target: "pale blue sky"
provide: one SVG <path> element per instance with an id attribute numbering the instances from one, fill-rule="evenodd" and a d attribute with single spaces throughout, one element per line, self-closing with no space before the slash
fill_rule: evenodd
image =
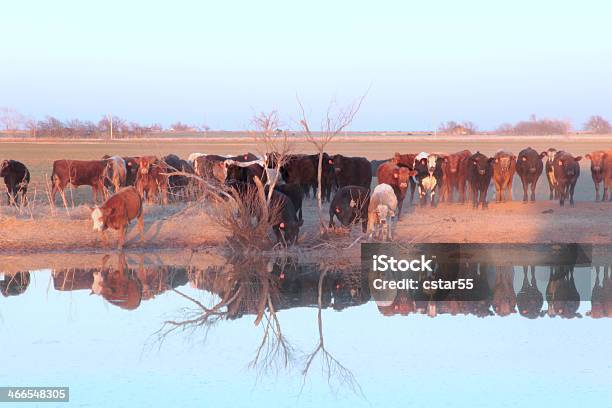
<path id="1" fill-rule="evenodd" d="M 41 118 L 48 113 L 63 119 L 74 117 L 97 120 L 106 112 L 145 123 L 160 122 L 166 125 L 175 120 L 208 125 L 215 129 L 244 129 L 254 111 L 278 109 L 288 123 L 297 115 L 296 93 L 300 95 L 315 120 L 334 95 L 342 103 L 356 98 L 372 86 L 352 129 L 418 130 L 430 128 L 444 120 L 473 120 L 482 129 L 493 128 L 503 122 L 527 118 L 530 114 L 571 120 L 577 128 L 593 113 L 612 118 L 612 2 L 606 1 L 366 1 L 163 1 L 22 1 L 4 1 L 0 18 L 0 106 L 10 106 L 25 114 Z"/>

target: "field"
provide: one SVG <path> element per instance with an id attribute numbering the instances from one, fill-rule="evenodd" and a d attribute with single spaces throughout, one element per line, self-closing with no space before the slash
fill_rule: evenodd
<path id="1" fill-rule="evenodd" d="M 231 154 L 246 152 L 263 153 L 262 148 L 255 140 L 244 138 L 212 138 L 211 140 L 191 139 L 79 142 L 50 141 L 33 143 L 23 142 L 0 142 L 0 160 L 10 158 L 24 162 L 31 171 L 30 197 L 36 196 L 36 203 L 31 211 L 19 214 L 12 208 L 0 205 L 0 251 L 26 251 L 91 249 L 101 246 L 100 238 L 91 231 L 86 208 L 80 204 L 90 203 L 91 189 L 82 186 L 67 195 L 75 205 L 67 211 L 59 206 L 53 213 L 49 207 L 45 183 L 50 175 L 53 161 L 60 158 L 97 159 L 106 154 L 133 155 L 174 153 L 185 158 L 192 152 Z M 491 203 L 488 211 L 472 210 L 469 205 L 443 204 L 435 208 L 404 207 L 404 216 L 395 229 L 395 240 L 410 242 L 581 242 L 608 243 L 612 241 L 612 230 L 609 226 L 612 219 L 612 203 L 595 203 L 593 183 L 590 176 L 589 160 L 581 160 L 581 174 L 576 190 L 576 208 L 560 208 L 557 202 L 548 201 L 548 187 L 544 175 L 538 180 L 537 203 L 525 205 L 519 202 L 500 204 Z M 594 150 L 612 148 L 612 139 L 582 136 L 564 137 L 475 137 L 465 140 L 448 137 L 411 137 L 355 135 L 339 138 L 329 145 L 328 152 L 379 159 L 389 158 L 396 151 L 406 153 L 423 151 L 450 152 L 466 149 L 491 155 L 500 148 L 516 153 L 529 145 L 539 151 L 552 147 L 583 155 Z M 151 206 L 146 209 L 146 247 L 198 247 L 217 244 L 223 240 L 224 232 L 214 228 L 209 219 L 195 208 L 179 204 L 168 207 Z M 317 234 L 316 208 L 313 200 L 307 200 L 305 205 L 306 225 L 301 231 L 309 237 Z M 297 153 L 315 153 L 313 146 L 301 138 L 295 138 L 291 149 Z M 515 200 L 523 197 L 520 180 L 515 176 L 513 193 Z M 338 233 L 343 239 L 352 240 L 360 235 L 356 228 L 350 234 Z M 130 231 L 128 246 L 140 246 Z M 489 201 L 494 200 L 494 188 L 490 188 Z"/>

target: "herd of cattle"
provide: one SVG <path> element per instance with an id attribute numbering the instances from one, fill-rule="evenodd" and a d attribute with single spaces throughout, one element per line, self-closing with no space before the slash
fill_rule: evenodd
<path id="1" fill-rule="evenodd" d="M 345 226 L 361 222 L 364 232 L 378 233 L 384 238 L 390 237 L 389 224 L 390 217 L 401 218 L 402 206 L 409 189 L 411 205 L 416 191 L 421 205 L 458 201 L 463 203 L 470 197 L 474 208 L 486 208 L 489 185 L 494 184 L 498 203 L 510 199 L 515 172 L 523 185 L 523 201 L 535 201 L 535 189 L 540 176 L 545 172 L 550 191 L 550 199 L 558 199 L 562 207 L 567 199 L 574 207 L 574 190 L 580 174 L 579 161 L 583 158 L 553 148 L 540 152 L 529 147 L 516 154 L 501 150 L 491 157 L 465 150 L 453 154 L 443 153 L 395 154 L 392 159 L 371 161 L 365 158 L 322 154 L 321 181 L 322 199 L 329 202 L 330 228 L 336 218 Z M 295 244 L 302 222 L 302 200 L 315 192 L 318 185 L 319 155 L 296 154 L 283 157 L 273 151 L 262 158 L 251 153 L 235 156 L 192 153 L 186 161 L 173 154 L 162 157 L 150 156 L 131 157 L 105 156 L 100 160 L 58 160 L 54 162 L 51 178 L 51 201 L 58 192 L 67 207 L 65 189 L 69 186 L 91 185 L 94 203 L 112 192 L 116 193 L 100 207 L 92 210 L 94 229 L 103 230 L 109 227 L 120 230 L 120 244 L 129 221 L 137 217 L 142 224 L 142 201 L 167 203 L 171 200 L 186 199 L 196 194 L 202 179 L 210 186 L 225 186 L 243 193 L 255 184 L 256 176 L 265 185 L 277 179 L 271 202 L 280 207 L 280 216 L 273 229 L 279 242 Z M 3 160 L 0 169 L 0 175 L 5 181 L 9 203 L 25 203 L 30 174 L 25 164 L 13 160 Z M 595 199 L 600 201 L 600 187 L 603 183 L 602 200 L 612 200 L 612 150 L 601 150 L 585 155 L 591 162 L 591 173 L 596 191 Z M 372 189 L 372 178 L 377 177 L 377 185 Z"/>

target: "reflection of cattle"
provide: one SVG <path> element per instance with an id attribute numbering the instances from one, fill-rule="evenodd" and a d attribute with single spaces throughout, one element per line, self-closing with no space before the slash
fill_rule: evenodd
<path id="1" fill-rule="evenodd" d="M 563 206 L 565 201 L 569 196 L 570 204 L 573 208 L 574 205 L 574 191 L 576 183 L 580 175 L 580 167 L 578 162 L 582 159 L 580 155 L 575 157 L 568 153 L 563 151 L 559 151 L 555 155 L 553 167 L 554 167 L 554 173 L 557 184 L 557 188 L 560 205 Z"/>
<path id="2" fill-rule="evenodd" d="M 532 319 L 539 317 L 544 301 L 543 295 L 538 288 L 535 273 L 535 266 L 531 266 L 531 280 L 529 279 L 528 272 L 528 267 L 526 264 L 523 268 L 523 281 L 522 286 L 519 292 L 516 296 L 516 301 L 520 315 Z"/>
<path id="3" fill-rule="evenodd" d="M 550 317 L 560 316 L 566 318 L 583 317 L 577 311 L 580 305 L 580 297 L 575 285 L 573 273 L 573 266 L 551 266 L 548 284 L 546 290 L 546 299 L 548 304 L 547 313 Z"/>
<path id="4" fill-rule="evenodd" d="M 339 189 L 334 196 L 329 208 L 329 214 L 330 218 L 329 225 L 330 228 L 334 226 L 333 219 L 335 215 L 343 226 L 347 226 L 361 222 L 362 226 L 362 231 L 366 232 L 367 228 L 369 197 L 369 190 L 363 187 L 357 186 L 346 186 Z"/>
<path id="5" fill-rule="evenodd" d="M 516 171 L 521 180 L 524 192 L 523 202 L 528 202 L 528 189 L 531 188 L 531 195 L 530 199 L 533 203 L 535 200 L 535 191 L 538 180 L 543 170 L 542 158 L 547 154 L 545 152 L 539 154 L 532 148 L 528 147 L 520 152 L 517 158 Z"/>
<path id="6" fill-rule="evenodd" d="M 142 266 L 134 272 L 134 276 L 139 280 L 142 288 L 142 300 L 149 300 L 164 292 L 184 285 L 188 283 L 188 276 L 186 267 L 166 266 L 160 266 L 146 267 Z"/>
<path id="7" fill-rule="evenodd" d="M 103 232 L 109 228 L 114 229 L 119 231 L 118 247 L 122 249 L 128 226 L 131 220 L 138 218 L 138 225 L 142 242 L 144 239 L 144 219 L 141 196 L 134 187 L 127 187 L 112 196 L 100 207 L 96 207 L 91 210 L 91 216 L 93 223 L 93 230 Z"/>
<path id="8" fill-rule="evenodd" d="M 478 208 L 480 203 L 485 210 L 488 206 L 487 198 L 488 190 L 492 176 L 492 163 L 495 158 L 489 158 L 479 152 L 478 152 L 468 158 L 468 182 L 469 182 L 472 195 L 472 202 L 473 208 Z"/>
<path id="9" fill-rule="evenodd" d="M 606 152 L 602 151 L 595 151 L 585 155 L 585 157 L 591 161 L 591 174 L 595 187 L 595 201 L 599 201 L 600 184 L 604 181 L 604 193 L 602 197 L 602 201 L 607 201 L 607 186 L 604 180 L 605 169 L 604 167 L 606 160 Z M 609 163 L 612 164 L 612 157 Z"/>
<path id="10" fill-rule="evenodd" d="M 95 202 L 104 195 L 104 180 L 107 164 L 106 160 L 94 160 L 90 161 L 72 160 L 56 160 L 53 164 L 53 169 L 51 178 L 52 186 L 51 198 L 54 203 L 56 192 L 60 192 L 65 207 L 68 206 L 65 195 L 65 188 L 69 185 L 77 186 L 88 185 L 92 187 L 93 202 Z"/>
<path id="11" fill-rule="evenodd" d="M 54 270 L 52 276 L 54 289 L 59 291 L 90 290 L 93 284 L 94 279 L 93 276 L 93 270 L 85 268 L 67 268 L 69 269 Z"/>
<path id="12" fill-rule="evenodd" d="M 168 200 L 168 176 L 166 175 L 168 172 L 168 168 L 166 164 L 154 156 L 143 156 L 138 159 L 138 174 L 136 182 L 136 187 L 141 197 L 151 204 L 159 195 L 163 204 L 167 204 Z"/>
<path id="13" fill-rule="evenodd" d="M 512 186 L 516 165 L 516 157 L 511 153 L 499 150 L 494 156 L 493 173 L 493 179 L 495 184 L 498 202 L 506 201 L 507 200 L 512 201 Z"/>
<path id="14" fill-rule="evenodd" d="M 416 171 L 408 169 L 407 167 L 398 167 L 392 160 L 378 167 L 377 177 L 379 185 L 384 183 L 390 185 L 393 189 L 398 202 L 398 221 L 401 217 L 401 213 L 403 204 L 408 188 L 412 176 L 416 175 Z"/>
<path id="15" fill-rule="evenodd" d="M 336 183 L 339 188 L 350 185 L 362 186 L 367 189 L 370 189 L 372 178 L 372 171 L 370 163 L 365 157 L 349 157 L 338 154 L 332 158 L 335 175 Z"/>
<path id="16" fill-rule="evenodd" d="M 0 292 L 4 297 L 13 296 L 17 296 L 23 294 L 26 290 L 30 283 L 30 273 L 26 271 L 27 272 L 6 273 L 4 277 L 0 282 Z"/>
<path id="17" fill-rule="evenodd" d="M 139 307 L 142 299 L 142 284 L 125 266 L 121 266 L 117 269 L 111 268 L 104 268 L 101 270 L 93 272 L 93 276 L 92 293 L 100 295 L 111 304 L 127 310 L 133 310 Z"/>
<path id="18" fill-rule="evenodd" d="M 397 200 L 393 188 L 387 184 L 378 184 L 375 188 L 370 197 L 370 201 L 368 207 L 368 219 L 367 230 L 371 238 L 378 230 L 378 238 L 384 240 L 392 238 L 390 222 L 391 217 L 394 217 L 397 210 Z"/>
<path id="19" fill-rule="evenodd" d="M 610 276 L 611 267 L 607 266 L 607 273 L 605 268 L 603 271 L 603 279 L 600 281 L 600 271 L 601 267 L 597 266 L 592 266 L 596 273 L 595 280 L 591 295 L 591 310 L 586 313 L 589 316 L 593 318 L 612 317 L 612 279 Z"/>
<path id="20" fill-rule="evenodd" d="M 496 279 L 493 291 L 492 303 L 495 313 L 500 316 L 506 316 L 512 313 L 516 313 L 516 306 L 517 298 L 513 286 L 514 274 L 512 266 L 498 266 L 496 269 Z"/>
<path id="21" fill-rule="evenodd" d="M 7 204 L 10 205 L 12 203 L 18 204 L 25 203 L 27 199 L 26 196 L 28 185 L 30 181 L 30 174 L 28 169 L 23 163 L 13 160 L 4 160 L 0 165 L 0 175 L 4 180 L 7 190 Z M 18 195 L 21 194 L 21 199 L 18 201 Z"/>

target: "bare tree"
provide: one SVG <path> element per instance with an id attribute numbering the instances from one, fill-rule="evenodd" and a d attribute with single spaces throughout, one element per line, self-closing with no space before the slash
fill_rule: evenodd
<path id="1" fill-rule="evenodd" d="M 325 233 L 326 227 L 323 219 L 322 202 L 322 171 L 323 155 L 327 146 L 333 139 L 344 131 L 350 126 L 359 110 L 368 92 L 345 107 L 339 107 L 334 100 L 331 101 L 324 117 L 321 122 L 319 131 L 313 131 L 308 121 L 302 102 L 297 98 L 300 111 L 300 118 L 299 123 L 305 135 L 308 142 L 315 146 L 319 156 L 317 172 L 317 203 L 319 212 L 320 226 L 321 233 Z"/>
<path id="2" fill-rule="evenodd" d="M 609 121 L 608 121 L 601 116 L 595 115 L 596 116 L 591 116 L 584 126 L 584 130 L 588 131 L 595 134 L 608 134 L 612 133 L 612 127 Z"/>
<path id="3" fill-rule="evenodd" d="M 3 126 L 5 131 L 17 131 L 23 123 L 25 119 L 23 115 L 18 112 L 14 109 L 9 107 L 0 107 L 0 122 Z"/>

